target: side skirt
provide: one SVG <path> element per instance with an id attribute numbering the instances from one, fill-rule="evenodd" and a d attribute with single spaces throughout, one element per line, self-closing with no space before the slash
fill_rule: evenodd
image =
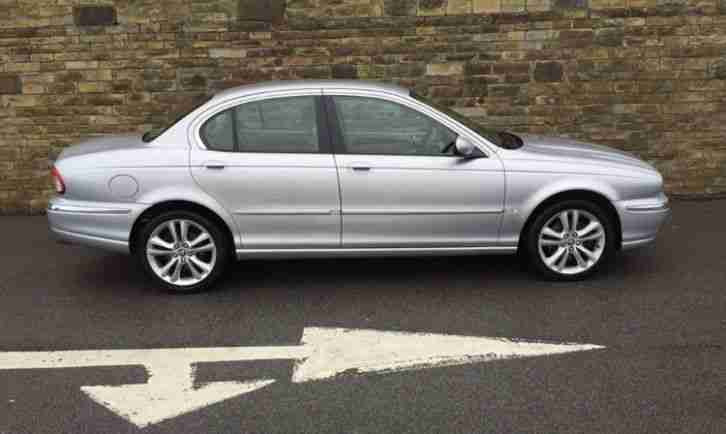
<path id="1" fill-rule="evenodd" d="M 271 259 L 333 257 L 375 257 L 398 256 L 432 256 L 465 255 L 504 254 L 514 254 L 517 250 L 517 246 L 496 246 L 492 247 L 436 247 L 420 248 L 416 247 L 408 248 L 337 248 L 315 249 L 236 249 L 237 259 Z"/>

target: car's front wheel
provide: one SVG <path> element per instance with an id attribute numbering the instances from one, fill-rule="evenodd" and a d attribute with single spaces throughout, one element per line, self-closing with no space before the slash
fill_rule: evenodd
<path id="1" fill-rule="evenodd" d="M 536 270 L 547 278 L 555 280 L 577 280 L 587 277 L 596 271 L 615 254 L 616 239 L 614 226 L 611 217 L 598 205 L 589 201 L 575 200 L 568 200 L 548 207 L 538 214 L 525 235 L 525 247 L 530 261 Z"/>
<path id="2" fill-rule="evenodd" d="M 230 254 L 228 244 L 224 234 L 218 226 L 205 217 L 196 213 L 185 211 L 170 211 L 154 217 L 142 228 L 135 251 L 146 272 L 158 285 L 167 290 L 175 292 L 197 292 L 208 288 L 222 275 Z"/>

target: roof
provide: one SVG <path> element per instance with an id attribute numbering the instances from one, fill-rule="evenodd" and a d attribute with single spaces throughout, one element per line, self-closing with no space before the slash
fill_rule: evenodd
<path id="1" fill-rule="evenodd" d="M 404 95 L 409 95 L 410 91 L 403 87 L 393 84 L 380 82 L 361 80 L 298 80 L 276 81 L 268 81 L 247 85 L 235 87 L 221 91 L 214 95 L 215 99 L 243 96 L 247 94 L 272 91 L 316 88 L 329 89 L 336 88 L 382 91 Z"/>

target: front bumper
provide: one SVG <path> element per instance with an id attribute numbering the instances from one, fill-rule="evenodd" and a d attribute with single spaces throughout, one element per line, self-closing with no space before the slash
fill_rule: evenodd
<path id="1" fill-rule="evenodd" d="M 50 201 L 47 211 L 50 230 L 59 241 L 75 244 L 81 244 L 122 253 L 129 254 L 129 238 L 135 218 L 143 211 L 141 205 L 126 203 L 102 203 L 70 200 L 58 197 Z"/>
<path id="2" fill-rule="evenodd" d="M 663 224 L 671 215 L 668 198 L 662 193 L 653 198 L 624 201 L 619 202 L 617 207 L 621 222 L 622 230 L 622 250 L 628 250 L 647 245 L 655 241 L 658 231 Z"/>

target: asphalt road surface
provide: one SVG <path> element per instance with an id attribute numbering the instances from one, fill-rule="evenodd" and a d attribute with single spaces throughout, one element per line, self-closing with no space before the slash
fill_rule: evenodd
<path id="1" fill-rule="evenodd" d="M 351 371 L 329 379 L 297 383 L 291 380 L 296 361 L 285 359 L 198 363 L 195 383 L 242 382 L 264 378 L 276 380 L 266 387 L 140 428 L 82 392 L 81 386 L 143 384 L 150 377 L 142 365 L 0 370 L 0 433 L 427 433 L 596 433 L 723 433 L 726 429 L 726 201 L 673 203 L 673 216 L 654 246 L 620 255 L 608 269 L 588 281 L 576 283 L 543 282 L 524 270 L 515 257 L 442 257 L 438 258 L 257 261 L 239 263 L 215 291 L 179 297 L 156 291 L 130 257 L 55 243 L 50 237 L 43 217 L 0 217 L 0 369 L 6 353 L 30 351 L 297 346 L 306 327 L 333 327 L 524 339 L 534 341 L 591 343 L 605 349 L 523 358 L 362 375 Z"/>

